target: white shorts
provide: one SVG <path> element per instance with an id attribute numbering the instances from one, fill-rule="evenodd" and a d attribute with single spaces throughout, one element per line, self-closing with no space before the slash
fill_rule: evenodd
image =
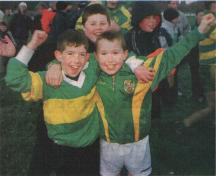
<path id="1" fill-rule="evenodd" d="M 134 176 L 148 176 L 150 175 L 152 170 L 151 165 L 151 159 L 149 143 L 149 136 L 146 136 L 145 138 L 137 142 L 125 144 L 112 143 L 108 143 L 104 140 L 101 140 L 100 145 L 100 175 L 103 176 L 117 176 L 120 172 L 124 165 L 130 173 Z"/>

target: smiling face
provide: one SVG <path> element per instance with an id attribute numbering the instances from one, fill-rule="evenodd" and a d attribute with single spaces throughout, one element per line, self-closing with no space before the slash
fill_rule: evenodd
<path id="1" fill-rule="evenodd" d="M 157 16 L 150 15 L 152 16 L 147 16 L 139 23 L 139 27 L 145 32 L 153 32 L 156 27 L 158 22 L 157 21 Z"/>
<path id="2" fill-rule="evenodd" d="M 124 63 L 124 61 L 127 57 L 127 50 L 123 50 L 122 46 L 120 41 L 116 39 L 112 41 L 110 41 L 106 39 L 102 39 L 98 42 L 97 46 L 97 49 L 95 55 L 96 58 L 102 71 L 103 71 L 109 75 L 113 75 L 117 73 L 120 69 Z"/>
<path id="3" fill-rule="evenodd" d="M 94 37 L 96 40 L 100 34 L 101 35 L 104 32 L 108 30 L 110 24 L 109 23 L 106 15 L 100 14 L 95 14 L 90 16 L 89 16 L 86 21 L 84 25 L 85 30 L 89 35 Z"/>
<path id="4" fill-rule="evenodd" d="M 79 75 L 88 60 L 89 56 L 85 47 L 84 46 L 84 45 L 77 46 L 73 45 L 69 45 L 65 47 L 65 48 L 62 52 L 58 50 L 55 51 L 55 55 L 58 61 L 60 61 L 62 69 L 66 75 L 70 76 L 71 77 L 75 77 Z"/>

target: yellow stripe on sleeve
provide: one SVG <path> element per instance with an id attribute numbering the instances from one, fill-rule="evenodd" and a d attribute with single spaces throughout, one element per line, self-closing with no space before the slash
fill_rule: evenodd
<path id="1" fill-rule="evenodd" d="M 139 135 L 140 127 L 140 116 L 142 104 L 146 95 L 150 88 L 152 83 L 152 81 L 149 82 L 144 84 L 142 83 L 138 83 L 135 89 L 134 94 L 132 101 L 132 110 L 134 126 L 134 136 L 135 142 L 139 140 L 140 133 Z M 161 61 L 163 54 L 163 52 L 162 52 L 157 56 L 156 61 L 156 62 L 154 65 L 155 74 L 157 74 Z M 149 58 L 145 63 L 144 61 L 144 65 L 147 69 L 151 63 L 153 58 Z"/>
<path id="2" fill-rule="evenodd" d="M 37 73 L 29 72 L 31 77 L 32 82 L 31 89 L 29 92 L 26 92 L 21 94 L 22 96 L 25 101 L 37 101 L 41 99 L 42 99 L 43 95 L 43 83 L 39 74 Z"/>
<path id="3" fill-rule="evenodd" d="M 100 97 L 98 93 L 96 93 L 97 100 L 97 104 L 96 102 L 99 111 L 100 113 L 100 114 L 103 124 L 105 132 L 106 140 L 109 144 L 110 142 L 109 128 L 108 123 L 105 117 L 105 113 L 104 106 Z"/>
<path id="4" fill-rule="evenodd" d="M 207 60 L 212 58 L 216 58 L 216 50 L 212 50 L 214 51 L 204 52 L 200 53 L 200 60 Z"/>

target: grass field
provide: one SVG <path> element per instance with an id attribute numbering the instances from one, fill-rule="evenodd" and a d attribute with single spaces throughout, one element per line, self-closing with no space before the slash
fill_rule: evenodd
<path id="1" fill-rule="evenodd" d="M 183 92 L 183 96 L 179 97 L 176 105 L 171 107 L 163 106 L 161 122 L 153 121 L 150 137 L 151 151 L 152 155 L 153 175 L 215 175 L 215 127 L 212 123 L 211 118 L 207 118 L 197 123 L 184 135 L 178 135 L 174 133 L 172 122 L 179 120 L 204 107 L 206 107 L 206 103 L 200 103 L 190 99 L 191 94 L 190 81 L 190 75 L 188 65 L 183 65 L 180 70 L 180 85 Z M 3 80 L 0 83 L 0 146 L 0 176 L 25 176 L 27 172 L 31 158 L 33 147 L 35 143 L 35 128 L 39 111 L 39 107 L 37 103 L 27 103 L 22 101 L 20 95 L 10 90 L 5 86 Z M 209 90 L 208 83 L 205 86 L 205 92 Z M 206 80 L 207 75 L 203 74 L 203 78 Z"/>

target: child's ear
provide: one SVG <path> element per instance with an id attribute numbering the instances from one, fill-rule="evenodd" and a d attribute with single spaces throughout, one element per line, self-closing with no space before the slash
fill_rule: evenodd
<path id="1" fill-rule="evenodd" d="M 55 50 L 54 54 L 56 59 L 60 62 L 62 62 L 62 54 L 59 50 Z"/>
<path id="2" fill-rule="evenodd" d="M 125 61 L 128 57 L 128 50 L 124 50 L 124 59 Z"/>

